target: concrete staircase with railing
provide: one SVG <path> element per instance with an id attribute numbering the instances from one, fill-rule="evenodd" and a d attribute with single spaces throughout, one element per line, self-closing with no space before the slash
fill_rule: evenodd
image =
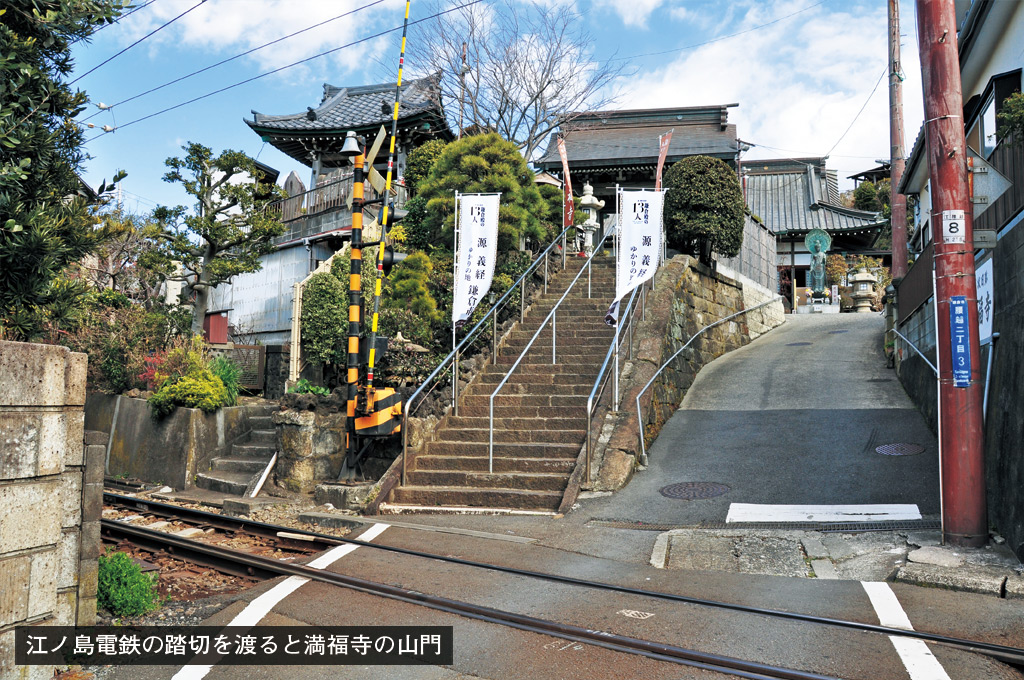
<path id="1" fill-rule="evenodd" d="M 553 277 L 546 292 L 528 309 L 524 322 L 516 324 L 500 346 L 497 361 L 483 369 L 460 395 L 458 416 L 448 415 L 441 421 L 433 439 L 410 461 L 406 484 L 395 488 L 391 501 L 381 511 L 399 512 L 413 508 L 494 508 L 549 511 L 558 509 L 586 437 L 586 400 L 615 333 L 603 320 L 614 293 L 614 258 L 595 258 L 591 280 L 591 298 L 587 297 L 587 275 L 585 271 L 557 313 L 557 364 L 551 365 L 552 337 L 550 322 L 495 399 L 493 473 L 488 473 L 489 433 L 489 398 L 586 261 L 581 258 L 569 260 L 566 270 Z"/>
<path id="2" fill-rule="evenodd" d="M 246 405 L 247 417 L 252 428 L 250 432 L 239 441 L 233 442 L 229 456 L 213 458 L 210 471 L 197 474 L 195 482 L 196 487 L 222 493 L 243 496 L 253 477 L 263 472 L 277 449 L 275 428 L 270 416 L 278 407 L 272 403 L 267 405 Z"/>

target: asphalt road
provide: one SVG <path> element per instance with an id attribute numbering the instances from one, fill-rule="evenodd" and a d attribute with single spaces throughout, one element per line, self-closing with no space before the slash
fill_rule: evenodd
<path id="1" fill-rule="evenodd" d="M 884 359 L 882 351 L 884 322 L 877 314 L 789 315 L 785 324 L 747 346 L 717 359 L 700 372 L 679 408 L 649 450 L 649 469 L 636 474 L 626 489 L 610 497 L 583 501 L 582 512 L 594 518 L 686 525 L 725 521 L 731 503 L 819 505 L 858 504 L 917 504 L 924 516 L 939 514 L 937 442 Z M 681 482 L 708 482 L 727 485 L 730 491 L 714 498 L 695 501 L 669 499 L 658 493 L 663 486 Z M 879 445 L 914 442 L 925 452 L 909 456 L 887 456 L 874 451 Z"/>

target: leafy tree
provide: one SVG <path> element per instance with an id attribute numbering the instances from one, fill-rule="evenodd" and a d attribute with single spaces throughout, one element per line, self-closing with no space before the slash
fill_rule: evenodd
<path id="1" fill-rule="evenodd" d="M 409 199 L 405 204 L 405 208 L 408 212 L 400 226 L 405 226 L 405 247 L 411 250 L 429 251 L 435 245 L 431 240 L 425 224 L 428 216 L 426 200 L 422 196 L 418 195 Z"/>
<path id="2" fill-rule="evenodd" d="M 878 212 L 880 208 L 878 197 L 878 192 L 875 184 L 869 181 L 863 181 L 855 188 L 853 196 L 854 204 L 854 208 L 860 210 L 874 212 Z"/>
<path id="3" fill-rule="evenodd" d="M 420 194 L 427 202 L 428 215 L 423 224 L 425 232 L 432 243 L 453 243 L 454 227 L 454 192 L 471 193 L 501 192 L 498 235 L 498 252 L 515 249 L 525 237 L 542 242 L 546 233 L 540 218 L 546 208 L 534 181 L 535 176 L 513 143 L 504 140 L 494 133 L 465 137 L 446 146 L 426 179 L 420 183 Z"/>
<path id="4" fill-rule="evenodd" d="M 386 302 L 387 306 L 391 308 L 407 309 L 417 316 L 429 320 L 434 318 L 437 314 L 437 304 L 429 291 L 428 285 L 433 267 L 429 257 L 425 253 L 417 252 L 410 255 L 394 270 L 390 277 L 392 289 L 392 294 Z"/>
<path id="5" fill-rule="evenodd" d="M 426 142 L 415 149 L 408 156 L 404 176 L 405 183 L 411 193 L 415 194 L 421 181 L 428 175 L 431 169 L 445 147 L 448 143 L 440 139 L 434 139 Z"/>
<path id="6" fill-rule="evenodd" d="M 38 337 L 46 321 L 55 316 L 62 318 L 84 292 L 84 286 L 60 281 L 63 271 L 94 248 L 93 227 L 97 220 L 89 205 L 96 201 L 76 175 L 84 160 L 82 129 L 72 121 L 86 106 L 87 96 L 63 80 L 72 72 L 71 44 L 88 38 L 100 26 L 114 21 L 126 3 L 121 0 L 5 0 L 0 11 L 0 222 L 0 322 L 14 338 Z"/>
<path id="7" fill-rule="evenodd" d="M 272 239 L 284 232 L 285 227 L 273 213 L 264 209 L 275 197 L 284 196 L 281 188 L 262 182 L 263 174 L 252 159 L 243 153 L 227 149 L 215 158 L 210 148 L 191 142 L 182 147 L 187 153 L 185 158 L 170 157 L 164 162 L 171 170 L 163 176 L 166 182 L 182 184 L 186 192 L 197 200 L 192 213 L 182 206 L 171 208 L 160 206 L 152 215 L 160 227 L 154 236 L 159 246 L 154 262 L 168 268 L 174 263 L 180 264 L 180 273 L 169 276 L 167 280 L 179 280 L 185 283 L 184 295 L 193 301 L 192 333 L 201 333 L 211 289 L 239 274 L 259 271 L 262 267 L 259 257 L 274 250 Z"/>
<path id="8" fill-rule="evenodd" d="M 842 279 L 848 273 L 848 266 L 845 257 L 839 254 L 831 254 L 826 257 L 825 270 L 827 282 L 831 285 L 839 284 Z"/>
<path id="9" fill-rule="evenodd" d="M 338 363 L 344 363 L 347 356 L 343 341 L 348 329 L 348 303 L 347 288 L 332 274 L 324 272 L 313 275 L 306 284 L 303 293 L 301 318 L 302 344 L 311 362 L 319 365 Z"/>
<path id="10" fill-rule="evenodd" d="M 668 190 L 665 197 L 664 216 L 669 246 L 684 252 L 700 255 L 702 261 L 709 262 L 711 250 L 731 258 L 739 253 L 742 244 L 745 210 L 740 184 L 736 174 L 724 161 L 706 156 L 691 156 L 681 160 L 670 167 L 664 177 L 664 185 Z"/>
<path id="11" fill-rule="evenodd" d="M 96 232 L 97 246 L 94 252 L 95 259 L 83 264 L 88 279 L 97 288 L 114 290 L 137 301 L 150 310 L 162 304 L 163 290 L 166 280 L 174 270 L 159 254 L 152 236 L 160 228 L 146 216 L 128 214 L 118 209 L 101 215 L 102 223 Z"/>
<path id="12" fill-rule="evenodd" d="M 1011 137 L 1013 144 L 1018 145 L 1024 144 L 1024 95 L 1020 92 L 1015 92 L 1004 100 L 1001 110 L 997 115 L 998 126 L 997 136 L 1000 140 Z"/>

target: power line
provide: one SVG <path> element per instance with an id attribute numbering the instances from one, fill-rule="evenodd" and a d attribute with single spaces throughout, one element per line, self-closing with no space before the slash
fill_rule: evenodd
<path id="1" fill-rule="evenodd" d="M 879 78 L 876 82 L 868 97 L 850 124 L 834 145 L 829 150 L 826 156 L 830 155 L 832 151 L 836 148 L 857 121 L 863 112 L 873 96 L 882 80 L 889 72 L 888 63 Z"/>
<path id="2" fill-rule="evenodd" d="M 114 59 L 171 24 L 200 6 L 208 0 L 200 0 L 198 3 L 162 25 L 152 31 L 138 40 L 124 48 L 88 71 L 80 75 L 67 85 L 72 85 L 100 68 Z"/>
<path id="3" fill-rule="evenodd" d="M 400 25 L 332 49 L 232 84 L 136 119 L 93 137 L 84 143 L 89 143 L 109 132 L 115 131 L 210 97 L 313 60 L 400 30 L 404 27 Z M 409 23 L 412 25 L 433 19 L 458 10 L 477 4 L 483 0 L 471 0 L 471 1 L 422 18 Z"/>
<path id="4" fill-rule="evenodd" d="M 792 13 L 763 24 L 731 34 L 706 41 L 677 48 L 655 52 L 646 53 L 625 57 L 613 58 L 608 60 L 609 62 L 616 61 L 628 61 L 641 58 L 653 56 L 658 56 L 697 48 L 733 38 L 742 35 L 770 26 L 824 4 L 829 0 L 821 0 L 821 1 L 803 8 Z"/>
<path id="5" fill-rule="evenodd" d="M 375 1 L 342 14 L 287 35 L 205 67 L 115 103 L 102 110 L 98 111 L 83 119 L 84 122 L 100 114 L 104 110 L 110 109 L 137 99 L 232 61 L 252 53 L 301 34 L 382 3 L 386 0 L 375 0 Z"/>
<path id="6" fill-rule="evenodd" d="M 121 21 L 142 9 L 154 3 L 157 0 L 150 0 L 141 5 L 132 9 L 124 14 L 119 16 L 115 21 L 101 26 L 91 33 L 93 35 L 106 28 Z"/>

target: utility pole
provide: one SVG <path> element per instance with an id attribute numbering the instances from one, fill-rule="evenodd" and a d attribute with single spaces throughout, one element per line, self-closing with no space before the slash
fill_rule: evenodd
<path id="1" fill-rule="evenodd" d="M 905 167 L 902 89 L 903 75 L 900 58 L 900 35 L 899 0 L 888 0 L 889 93 L 890 113 L 890 162 L 891 168 L 890 185 L 892 256 L 891 274 L 894 279 L 901 279 L 906 275 L 908 258 L 907 247 L 906 197 L 897 192 Z"/>
<path id="2" fill-rule="evenodd" d="M 937 316 L 936 338 L 939 355 L 939 391 L 943 540 L 954 545 L 978 547 L 988 541 L 983 453 L 982 380 L 978 332 L 977 301 L 973 247 L 972 207 L 968 189 L 968 165 L 962 113 L 963 103 L 954 0 L 917 0 L 918 32 L 924 94 L 924 106 L 931 199 L 930 220 L 934 244 Z"/>

